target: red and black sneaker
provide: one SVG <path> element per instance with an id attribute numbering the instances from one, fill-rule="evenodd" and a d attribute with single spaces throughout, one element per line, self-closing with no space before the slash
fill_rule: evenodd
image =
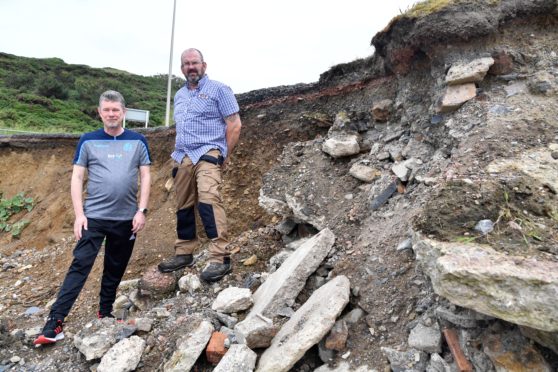
<path id="1" fill-rule="evenodd" d="M 63 339 L 64 338 L 63 327 L 63 321 L 59 319 L 53 319 L 49 318 L 46 323 L 43 329 L 41 334 L 35 339 L 33 343 L 37 345 L 51 344 Z"/>
<path id="2" fill-rule="evenodd" d="M 115 318 L 111 313 L 105 314 L 104 314 L 99 311 L 98 310 L 97 317 L 98 319 L 109 318 Z"/>

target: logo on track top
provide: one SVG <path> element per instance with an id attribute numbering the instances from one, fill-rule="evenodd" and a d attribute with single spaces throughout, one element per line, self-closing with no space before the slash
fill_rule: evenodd
<path id="1" fill-rule="evenodd" d="M 133 149 L 133 145 L 130 143 L 125 143 L 123 146 L 123 151 L 128 152 L 132 151 Z"/>

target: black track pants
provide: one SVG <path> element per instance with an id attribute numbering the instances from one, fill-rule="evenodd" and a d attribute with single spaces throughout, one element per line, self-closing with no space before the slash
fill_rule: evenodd
<path id="1" fill-rule="evenodd" d="M 57 298 L 50 311 L 50 317 L 63 320 L 67 316 L 85 283 L 94 263 L 103 241 L 106 236 L 103 276 L 101 282 L 100 299 L 100 314 L 109 314 L 112 310 L 112 306 L 115 300 L 117 289 L 130 259 L 135 241 L 135 234 L 132 234 L 132 221 L 115 221 L 95 219 L 88 219 L 88 230 L 82 230 L 82 237 L 78 242 L 73 252 L 74 258 L 64 280 Z"/>

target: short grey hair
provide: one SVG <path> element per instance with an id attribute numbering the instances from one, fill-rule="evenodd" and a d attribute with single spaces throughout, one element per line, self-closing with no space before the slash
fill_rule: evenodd
<path id="1" fill-rule="evenodd" d="M 113 90 L 107 90 L 100 95 L 99 102 L 99 106 L 100 108 L 102 101 L 118 102 L 121 104 L 122 108 L 126 108 L 126 104 L 124 98 L 121 93 L 118 92 Z"/>

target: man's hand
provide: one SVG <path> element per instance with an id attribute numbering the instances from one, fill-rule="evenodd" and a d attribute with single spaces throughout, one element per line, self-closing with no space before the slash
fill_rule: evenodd
<path id="1" fill-rule="evenodd" d="M 145 226 L 145 215 L 142 211 L 137 211 L 133 219 L 132 224 L 132 231 L 133 233 L 137 233 L 142 230 Z"/>
<path id="2" fill-rule="evenodd" d="M 85 215 L 81 215 L 77 217 L 76 218 L 74 224 L 74 234 L 77 240 L 80 240 L 82 236 L 82 229 L 87 230 L 88 228 L 88 223 L 87 219 Z"/>

